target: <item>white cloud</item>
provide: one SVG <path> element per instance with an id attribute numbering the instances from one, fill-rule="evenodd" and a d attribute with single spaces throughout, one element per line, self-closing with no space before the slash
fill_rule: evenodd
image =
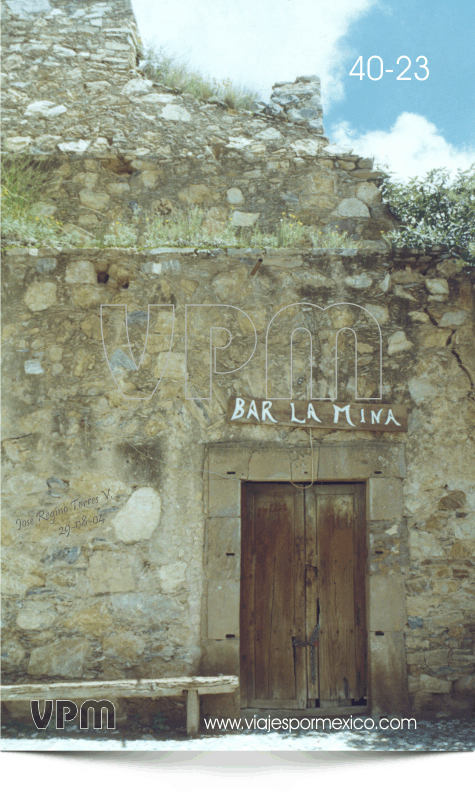
<path id="1" fill-rule="evenodd" d="M 433 168 L 446 167 L 454 174 L 458 168 L 465 169 L 475 163 L 475 149 L 458 149 L 446 141 L 435 125 L 422 115 L 406 112 L 400 114 L 391 130 L 387 131 L 380 130 L 358 133 L 351 129 L 349 123 L 343 122 L 333 128 L 330 133 L 331 141 L 347 151 L 351 149 L 358 155 L 372 157 L 380 164 L 385 165 L 401 179 L 423 175 Z"/>
<path id="2" fill-rule="evenodd" d="M 307 0 L 211 0 L 205 3 L 195 0 L 180 0 L 179 6 L 173 3 L 154 0 L 131 0 L 143 39 L 167 47 L 168 51 L 187 58 L 191 66 L 217 78 L 231 78 L 261 92 L 264 99 L 268 99 L 272 85 L 279 81 L 292 81 L 299 75 L 318 74 L 322 81 L 322 95 L 325 111 L 335 102 L 343 98 L 342 72 L 345 55 L 338 46 L 339 40 L 347 33 L 349 26 L 376 4 L 378 0 Z"/>

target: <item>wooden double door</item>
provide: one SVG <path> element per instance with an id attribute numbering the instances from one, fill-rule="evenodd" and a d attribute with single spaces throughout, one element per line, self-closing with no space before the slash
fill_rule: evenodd
<path id="1" fill-rule="evenodd" d="M 365 577 L 366 566 L 365 493 L 363 484 L 315 484 L 303 490 L 286 483 L 243 483 L 241 594 L 241 686 L 242 706 L 280 709 L 345 706 L 364 701 L 366 694 L 366 642 Z"/>

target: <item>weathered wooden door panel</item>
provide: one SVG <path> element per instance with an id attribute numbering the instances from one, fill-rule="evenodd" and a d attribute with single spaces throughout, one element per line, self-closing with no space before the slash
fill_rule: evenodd
<path id="1" fill-rule="evenodd" d="M 364 511 L 364 486 L 356 484 L 313 485 L 304 491 L 283 483 L 246 483 L 243 492 L 241 642 L 242 671 L 241 690 L 245 706 L 276 708 L 303 708 L 328 702 L 342 704 L 361 699 L 366 692 L 365 568 L 366 554 Z M 311 646 L 293 646 L 293 641 L 304 643 L 309 641 L 318 622 L 321 629 L 312 662 Z"/>
<path id="2" fill-rule="evenodd" d="M 321 621 L 319 669 L 320 675 L 320 699 L 355 698 L 355 640 L 353 595 L 354 591 L 354 542 L 353 529 L 354 523 L 353 496 L 319 496 L 317 500 L 317 526 L 324 532 L 321 536 L 320 549 L 320 575 L 319 594 Z"/>
<path id="3" fill-rule="evenodd" d="M 303 571 L 304 561 L 304 537 L 303 506 L 297 491 L 281 484 L 257 483 L 246 486 L 246 510 L 243 527 L 243 581 L 241 618 L 245 643 L 242 654 L 248 706 L 306 707 L 306 690 L 303 654 L 292 647 L 292 638 L 305 633 L 305 604 Z"/>
<path id="4" fill-rule="evenodd" d="M 350 703 L 362 699 L 366 693 L 366 661 L 365 590 L 366 552 L 364 484 L 319 484 L 305 490 L 305 507 L 307 565 L 306 594 L 307 640 L 318 620 L 319 625 L 318 664 L 318 685 L 312 683 L 311 668 L 307 667 L 309 699 L 318 698 L 320 702 Z M 310 666 L 310 651 L 307 656 Z"/>
<path id="5" fill-rule="evenodd" d="M 319 694 L 320 700 L 345 699 L 356 698 L 355 633 L 354 602 L 354 504 L 352 495 L 342 495 L 320 494 L 317 498 L 317 529 L 319 533 L 318 598 L 320 613 L 319 672 L 320 689 Z"/>
<path id="6" fill-rule="evenodd" d="M 307 495 L 308 488 L 303 498 L 305 506 L 306 548 L 305 587 L 306 609 L 306 636 L 305 640 L 309 641 L 319 620 L 320 610 L 318 592 L 318 541 L 316 511 L 317 511 L 316 495 L 313 491 Z M 305 648 L 307 685 L 307 698 L 313 702 L 319 698 L 318 657 L 319 652 L 318 643 L 313 654 L 309 646 Z"/>

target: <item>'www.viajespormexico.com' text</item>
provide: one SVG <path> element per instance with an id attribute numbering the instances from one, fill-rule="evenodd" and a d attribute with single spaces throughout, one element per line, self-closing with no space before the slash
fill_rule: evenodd
<path id="1" fill-rule="evenodd" d="M 385 731 L 417 728 L 416 719 L 380 717 L 378 721 L 370 717 L 352 716 L 345 718 L 304 717 L 300 718 L 277 718 L 252 716 L 252 718 L 204 718 L 204 723 L 207 730 L 236 731 L 278 731 L 339 730 L 371 731 L 375 729 Z"/>

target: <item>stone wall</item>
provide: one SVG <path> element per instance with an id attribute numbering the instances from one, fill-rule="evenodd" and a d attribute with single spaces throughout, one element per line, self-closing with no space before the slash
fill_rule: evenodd
<path id="1" fill-rule="evenodd" d="M 7 680 L 120 678 L 218 672 L 237 673 L 238 639 L 221 641 L 209 638 L 208 587 L 216 575 L 203 553 L 211 517 L 205 471 L 212 470 L 220 483 L 219 460 L 209 466 L 210 447 L 236 445 L 244 458 L 242 479 L 257 478 L 246 452 L 275 447 L 296 464 L 309 449 L 308 431 L 286 427 L 236 425 L 226 420 L 229 395 L 264 396 L 265 331 L 273 315 L 286 304 L 308 302 L 323 306 L 347 301 L 322 317 L 310 309 L 292 318 L 311 327 L 320 346 L 318 395 L 331 396 L 334 334 L 341 327 L 353 326 L 358 335 L 358 386 L 360 396 L 378 397 L 378 341 L 374 326 L 365 323 L 367 309 L 380 322 L 383 339 L 383 401 L 406 404 L 410 412 L 408 433 L 312 429 L 314 444 L 331 479 L 343 473 L 324 453 L 349 445 L 343 467 L 372 484 L 373 508 L 369 515 L 369 571 L 378 594 L 394 604 L 396 593 L 402 597 L 396 620 L 386 619 L 387 631 L 405 638 L 412 712 L 420 714 L 469 712 L 475 691 L 473 423 L 474 411 L 473 297 L 469 271 L 461 261 L 435 254 L 394 256 L 352 251 L 324 253 L 296 250 L 260 252 L 240 249 L 207 253 L 179 250 L 87 250 L 67 251 L 16 248 L 4 253 L 4 397 L 3 466 L 4 626 L 2 659 Z M 188 393 L 202 398 L 209 383 L 209 326 L 227 327 L 235 338 L 219 355 L 218 368 L 224 371 L 240 367 L 252 350 L 252 327 L 232 306 L 246 311 L 257 329 L 257 353 L 241 371 L 214 376 L 212 399 L 185 399 L 184 304 L 227 305 L 194 316 L 187 361 Z M 352 332 L 339 334 L 340 362 L 339 401 L 354 399 L 354 340 Z M 363 454 L 374 445 L 405 452 L 405 477 L 400 460 L 388 460 L 389 471 L 380 473 Z M 307 352 L 304 338 L 297 340 L 294 395 L 306 396 Z M 283 375 L 288 377 L 289 332 L 282 323 L 273 344 Z M 145 342 L 148 304 L 166 306 L 151 311 L 149 337 L 139 373 L 133 370 L 125 329 L 124 303 L 133 353 L 138 363 Z M 388 512 L 374 509 L 378 489 L 392 496 Z M 169 361 L 171 306 L 175 305 L 175 330 Z M 212 338 L 215 346 L 227 345 L 223 331 Z M 101 304 L 107 357 L 107 366 L 101 332 Z M 166 361 L 165 377 L 150 398 Z M 249 276 L 259 258 L 263 259 L 255 276 Z"/>
<path id="2" fill-rule="evenodd" d="M 270 103 L 255 103 L 255 111 L 233 110 L 219 103 L 206 102 L 145 79 L 139 68 L 140 44 L 131 7 L 127 0 L 111 4 L 65 0 L 8 0 L 5 5 L 3 32 L 3 83 L 4 87 L 3 146 L 6 153 L 22 153 L 49 163 L 51 178 L 48 194 L 34 209 L 90 232 L 105 229 L 114 221 L 121 220 L 143 226 L 147 218 L 197 206 L 205 210 L 205 224 L 213 231 L 232 217 L 234 226 L 245 227 L 258 223 L 262 230 L 274 230 L 284 212 L 296 215 L 302 223 L 345 231 L 355 238 L 373 241 L 375 250 L 385 251 L 381 233 L 394 228 L 394 220 L 381 202 L 380 173 L 373 169 L 372 160 L 337 151 L 323 134 L 319 78 L 302 76 L 292 83 L 276 83 Z"/>

